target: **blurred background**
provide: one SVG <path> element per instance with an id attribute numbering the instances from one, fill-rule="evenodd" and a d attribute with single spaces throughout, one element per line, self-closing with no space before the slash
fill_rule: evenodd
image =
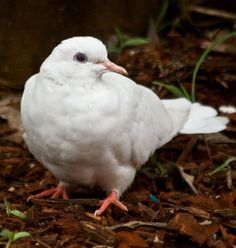
<path id="1" fill-rule="evenodd" d="M 33 236 L 16 241 L 11 247 L 23 248 L 28 247 L 67 247 L 71 248 L 86 247 L 123 247 L 192 248 L 198 247 L 215 248 L 223 248 L 236 247 L 236 211 L 235 207 L 236 197 L 236 27 L 236 0 L 78 0 L 0 0 L 0 232 L 0 246 L 6 242 L 8 232 L 11 242 L 17 231 L 28 231 Z M 57 181 L 53 175 L 36 161 L 29 152 L 23 140 L 20 113 L 20 103 L 25 82 L 32 75 L 38 72 L 41 64 L 48 56 L 54 47 L 63 40 L 75 36 L 96 36 L 107 45 L 110 60 L 126 68 L 131 79 L 152 89 L 161 99 L 166 98 L 186 97 L 193 102 L 197 101 L 213 107 L 230 120 L 226 130 L 217 134 L 197 135 L 179 135 L 170 142 L 155 152 L 151 158 L 138 173 L 134 183 L 121 198 L 127 205 L 129 212 L 125 213 L 115 207 L 110 209 L 100 219 L 91 214 L 97 207 L 97 198 L 102 199 L 104 192 L 98 189 L 79 188 L 72 197 L 72 201 L 62 201 L 58 202 L 48 199 L 31 203 L 25 200 L 31 195 L 56 185 Z M 28 215 L 22 220 L 11 214 L 19 210 Z M 106 226 L 117 226 L 125 224 L 125 228 L 110 229 Z"/>
<path id="2" fill-rule="evenodd" d="M 62 40 L 74 36 L 80 36 L 89 35 L 97 37 L 101 39 L 106 43 L 110 41 L 114 43 L 115 27 L 119 28 L 123 34 L 127 34 L 132 37 L 139 37 L 148 38 L 157 43 L 158 38 L 172 30 L 177 30 L 185 34 L 189 32 L 202 33 L 206 30 L 218 30 L 223 27 L 229 29 L 234 27 L 236 20 L 236 2 L 233 0 L 219 1 L 211 0 L 151 0 L 147 1 L 143 0 L 131 0 L 127 1 L 115 0 L 112 1 L 108 0 L 99 1 L 91 0 L 84 1 L 72 0 L 45 0 L 41 1 L 27 0 L 23 1 L 17 0 L 0 0 L 0 78 L 1 82 L 17 88 L 22 87 L 27 78 L 38 71 L 41 63 L 49 54 L 53 48 Z"/>

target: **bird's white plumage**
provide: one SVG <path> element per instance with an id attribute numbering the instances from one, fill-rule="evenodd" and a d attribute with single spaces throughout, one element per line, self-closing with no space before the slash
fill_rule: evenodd
<path id="1" fill-rule="evenodd" d="M 158 148 L 166 143 L 179 132 L 194 133 L 201 131 L 213 132 L 224 129 L 226 122 L 217 119 L 215 110 L 211 108 L 193 104 L 185 99 L 169 100 L 162 101 L 150 90 L 117 73 L 107 71 L 102 64 L 97 62 L 107 60 L 107 51 L 101 41 L 91 37 L 74 37 L 63 42 L 53 50 L 52 54 L 48 57 L 42 65 L 39 73 L 33 76 L 27 81 L 22 99 L 21 109 L 23 126 L 25 130 L 25 140 L 32 154 L 65 185 L 81 185 L 90 186 L 97 185 L 109 192 L 115 188 L 120 196 L 132 182 L 137 169 L 146 162 L 150 155 Z M 87 55 L 88 60 L 84 64 L 74 61 L 74 56 L 78 51 Z"/>

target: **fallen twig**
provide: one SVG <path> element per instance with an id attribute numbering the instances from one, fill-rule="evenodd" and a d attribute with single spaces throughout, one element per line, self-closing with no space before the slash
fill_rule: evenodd
<path id="1" fill-rule="evenodd" d="M 34 238 L 33 239 L 34 241 L 39 244 L 47 248 L 53 248 L 44 242 L 38 239 Z M 36 244 L 36 246 L 37 246 L 37 245 Z"/>
<path id="2" fill-rule="evenodd" d="M 228 189 L 232 189 L 233 188 L 232 177 L 232 173 L 230 168 L 226 173 L 226 177 L 227 185 Z"/>
<path id="3" fill-rule="evenodd" d="M 198 139 L 198 135 L 192 135 L 191 139 L 190 139 L 185 148 L 182 152 L 177 161 L 177 165 L 180 165 L 184 163 L 184 162 L 187 158 L 187 157 L 192 150 L 196 143 L 197 143 Z"/>
<path id="4" fill-rule="evenodd" d="M 37 204 L 49 203 L 59 203 L 68 205 L 73 204 L 78 204 L 86 206 L 97 206 L 99 201 L 98 199 L 70 199 L 66 200 L 62 199 L 31 199 L 31 201 Z"/>
<path id="5" fill-rule="evenodd" d="M 195 194 L 198 194 L 198 192 L 194 185 L 193 184 L 194 176 L 188 174 L 184 172 L 182 165 L 187 158 L 188 154 L 190 153 L 197 142 L 198 140 L 198 135 L 193 135 L 189 142 L 187 144 L 185 148 L 179 157 L 176 163 L 176 165 L 182 177 L 185 181 L 188 184 Z"/>
<path id="6" fill-rule="evenodd" d="M 167 227 L 167 223 L 154 222 L 150 222 L 134 221 L 130 221 L 130 222 L 119 224 L 112 226 L 106 227 L 110 230 L 117 230 L 115 229 L 126 227 L 132 229 L 136 228 L 140 226 L 148 226 L 152 227 L 165 228 Z"/>
<path id="7" fill-rule="evenodd" d="M 202 14 L 213 16 L 220 17 L 225 19 L 236 20 L 236 14 L 229 12 L 217 9 L 214 9 L 200 6 L 192 5 L 193 6 L 189 5 L 191 6 L 187 7 L 189 11 L 190 11 Z"/>
<path id="8" fill-rule="evenodd" d="M 183 167 L 181 166 L 177 166 L 180 173 L 182 177 L 185 181 L 190 187 L 195 194 L 198 194 L 198 191 L 197 190 L 193 184 L 194 180 L 194 176 L 191 175 L 185 172 L 184 171 Z"/>

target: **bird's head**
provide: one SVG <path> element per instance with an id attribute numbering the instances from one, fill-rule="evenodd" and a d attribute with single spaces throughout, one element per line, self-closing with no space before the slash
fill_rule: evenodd
<path id="1" fill-rule="evenodd" d="M 94 75 L 99 78 L 103 73 L 110 71 L 115 72 L 121 74 L 127 75 L 127 71 L 122 67 L 117 65 L 109 60 L 107 56 L 107 51 L 105 45 L 99 40 L 95 38 L 91 37 L 72 37 L 74 38 L 67 39 L 63 41 L 56 47 L 54 49 L 50 55 L 45 61 L 42 65 L 41 70 L 47 73 L 54 74 L 53 72 L 62 74 L 66 77 L 70 77 L 76 75 L 81 77 L 90 75 Z"/>

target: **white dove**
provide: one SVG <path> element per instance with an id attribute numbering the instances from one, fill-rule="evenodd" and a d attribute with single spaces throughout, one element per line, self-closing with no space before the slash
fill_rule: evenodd
<path id="1" fill-rule="evenodd" d="M 29 198 L 39 198 L 45 196 L 69 198 L 67 193 L 68 187 L 79 185 L 84 186 L 92 186 L 97 185 L 107 192 L 108 196 L 102 201 L 99 209 L 95 211 L 95 215 L 101 215 L 110 204 L 114 204 L 122 209 L 127 210 L 126 206 L 118 200 L 133 181 L 137 170 L 145 163 L 155 150 L 168 142 L 178 133 L 208 133 L 217 132 L 225 129 L 228 119 L 221 117 L 216 117 L 217 113 L 213 108 L 191 103 L 187 99 L 161 100 L 149 89 L 138 84 L 121 74 L 127 74 L 125 69 L 109 61 L 105 45 L 98 39 L 91 37 L 74 37 L 63 41 L 55 48 L 50 55 L 43 63 L 38 74 L 32 76 L 26 83 L 21 104 L 21 111 L 23 126 L 25 131 L 24 138 L 30 151 L 38 161 L 51 171 L 60 182 L 56 188 L 48 189 Z"/>

